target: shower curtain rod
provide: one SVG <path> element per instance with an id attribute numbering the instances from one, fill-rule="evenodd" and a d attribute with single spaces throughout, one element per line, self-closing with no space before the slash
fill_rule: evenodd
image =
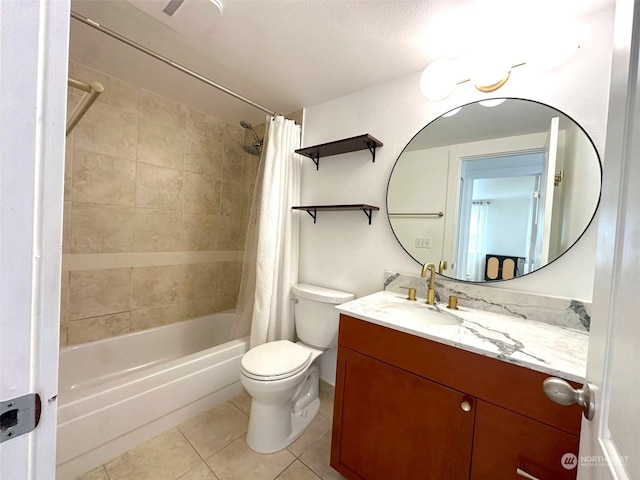
<path id="1" fill-rule="evenodd" d="M 104 87 L 98 82 L 87 83 L 79 81 L 69 77 L 68 80 L 68 86 L 84 91 L 85 93 L 71 114 L 69 115 L 66 126 L 66 134 L 68 137 L 69 134 L 95 101 L 100 94 L 104 91 Z"/>
<path id="2" fill-rule="evenodd" d="M 117 33 L 88 18 L 71 11 L 70 17 L 87 25 L 148 55 L 196 79 L 254 107 L 272 116 L 272 117 L 277 115 L 274 111 L 270 110 L 223 86 L 218 84 L 207 78 L 167 58 Z"/>

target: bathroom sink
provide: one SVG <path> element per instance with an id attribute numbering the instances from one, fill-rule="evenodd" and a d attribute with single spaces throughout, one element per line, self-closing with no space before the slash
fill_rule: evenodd
<path id="1" fill-rule="evenodd" d="M 397 304 L 389 305 L 383 308 L 385 312 L 392 314 L 400 320 L 407 321 L 413 323 L 436 325 L 458 325 L 462 323 L 462 319 L 451 313 L 437 307 L 413 303 L 404 305 Z"/>

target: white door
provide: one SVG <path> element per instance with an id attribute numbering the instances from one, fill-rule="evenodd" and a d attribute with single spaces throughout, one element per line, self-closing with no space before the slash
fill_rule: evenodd
<path id="1" fill-rule="evenodd" d="M 55 444 L 60 282 L 60 265 L 63 188 L 69 2 L 61 0 L 0 0 L 0 399 L 3 413 L 0 431 L 0 478 L 4 480 L 55 479 Z M 32 408 L 9 400 L 36 393 L 41 401 L 40 424 L 30 433 L 19 435 L 20 429 L 35 416 Z"/>
<path id="2" fill-rule="evenodd" d="M 537 229 L 533 267 L 535 269 L 547 264 L 549 261 L 549 255 L 551 239 L 552 211 L 553 207 L 554 185 L 554 181 L 558 152 L 559 120 L 558 116 L 551 119 L 550 126 L 545 147 L 543 167 L 541 178 L 540 187 L 538 191 L 538 202 Z"/>
<path id="3" fill-rule="evenodd" d="M 640 43 L 640 3 L 629 0 L 617 0 L 616 5 L 616 23 L 614 33 L 614 53 L 604 166 L 602 198 L 599 211 L 598 238 L 587 378 L 595 388 L 596 411 L 594 421 L 583 420 L 578 471 L 578 480 L 623 480 L 640 479 L 640 381 L 639 347 L 640 343 L 640 296 L 638 292 L 640 285 L 640 168 L 640 103 L 638 87 L 638 55 Z"/>

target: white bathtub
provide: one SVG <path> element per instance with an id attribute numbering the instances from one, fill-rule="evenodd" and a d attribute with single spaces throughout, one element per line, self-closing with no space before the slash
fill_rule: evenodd
<path id="1" fill-rule="evenodd" d="M 77 346 L 65 347 L 60 350 L 57 444 L 57 480 L 71 479 L 107 461 L 137 445 L 228 399 L 242 391 L 239 378 L 241 356 L 248 350 L 248 338 L 228 341 L 234 313 L 220 313 L 213 315 Z"/>

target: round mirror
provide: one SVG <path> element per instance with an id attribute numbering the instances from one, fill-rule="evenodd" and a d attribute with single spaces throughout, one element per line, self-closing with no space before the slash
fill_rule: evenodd
<path id="1" fill-rule="evenodd" d="M 512 279 L 530 273 L 548 264 L 568 250 L 582 235 L 592 220 L 599 203 L 602 171 L 598 154 L 591 140 L 581 127 L 567 115 L 547 105 L 523 99 L 506 98 L 472 103 L 453 110 L 434 120 L 414 136 L 401 153 L 390 175 L 387 193 L 387 209 L 390 225 L 401 246 L 419 264 L 434 263 L 441 274 L 455 279 L 476 282 Z"/>

